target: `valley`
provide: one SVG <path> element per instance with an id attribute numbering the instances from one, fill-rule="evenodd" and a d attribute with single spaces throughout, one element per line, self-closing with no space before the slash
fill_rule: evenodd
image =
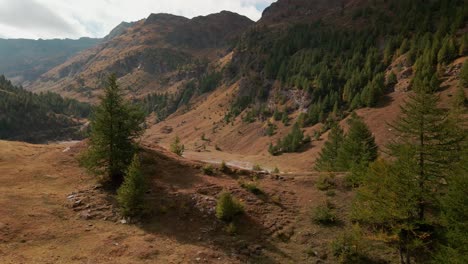
<path id="1" fill-rule="evenodd" d="M 459 264 L 468 262 L 467 196 L 468 180 L 468 7 L 465 0 L 375 0 L 279 0 L 264 8 L 258 20 L 230 11 L 192 16 L 145 12 L 145 18 L 132 22 L 122 22 L 101 38 L 38 40 L 0 39 L 0 220 L 0 263 L 224 263 L 281 264 L 286 263 Z M 96 23 L 79 30 L 96 30 Z M 257 11 L 259 3 L 247 3 Z"/>

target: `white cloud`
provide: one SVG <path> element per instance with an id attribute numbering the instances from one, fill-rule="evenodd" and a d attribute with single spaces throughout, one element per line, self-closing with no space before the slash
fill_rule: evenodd
<path id="1" fill-rule="evenodd" d="M 151 13 L 169 13 L 190 18 L 201 15 L 206 15 L 226 10 L 239 13 L 248 17 L 253 20 L 257 20 L 261 17 L 262 9 L 276 0 L 0 0 L 0 31 L 2 35 L 11 38 L 78 38 L 83 36 L 96 37 L 103 37 L 114 27 L 123 21 L 136 21 L 146 17 Z"/>

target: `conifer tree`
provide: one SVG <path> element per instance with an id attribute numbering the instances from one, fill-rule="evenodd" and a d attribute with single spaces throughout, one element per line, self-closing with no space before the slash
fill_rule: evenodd
<path id="1" fill-rule="evenodd" d="M 420 237 L 425 237 L 425 234 L 418 233 L 417 226 L 418 219 L 417 212 L 417 195 L 414 190 L 417 188 L 417 184 L 411 176 L 411 172 L 415 169 L 415 161 L 412 157 L 411 149 L 407 148 L 401 148 L 401 158 L 394 164 L 390 164 L 383 160 L 378 160 L 371 164 L 368 171 L 364 176 L 361 184 L 357 191 L 357 195 L 352 208 L 352 218 L 365 226 L 371 227 L 375 230 L 382 230 L 382 234 L 386 236 L 388 241 L 397 246 L 400 254 L 400 263 L 405 264 L 410 264 L 412 258 L 417 252 L 422 253 L 420 245 L 424 244 Z"/>
<path id="2" fill-rule="evenodd" d="M 414 156 L 418 170 L 412 176 L 418 183 L 417 193 L 419 206 L 418 210 L 419 216 L 419 220 L 424 220 L 426 211 L 428 206 L 434 203 L 434 191 L 437 190 L 440 183 L 445 177 L 451 166 L 459 160 L 460 144 L 464 137 L 449 119 L 445 111 L 437 107 L 438 97 L 434 94 L 420 87 L 415 93 L 409 96 L 409 100 L 401 109 L 402 114 L 398 120 L 391 126 L 396 133 L 394 141 L 390 144 L 389 149 L 392 156 L 400 159 L 401 148 L 409 147 L 413 150 Z"/>
<path id="3" fill-rule="evenodd" d="M 89 147 L 82 160 L 84 165 L 92 172 L 100 176 L 105 177 L 118 187 L 122 182 L 124 174 L 131 162 L 137 147 L 136 139 L 140 136 L 143 131 L 144 114 L 141 110 L 127 102 L 124 98 L 121 90 L 117 83 L 115 75 L 109 76 L 107 85 L 104 90 L 104 94 L 101 98 L 100 104 L 95 108 L 91 121 L 91 133 L 89 143 Z"/>
<path id="4" fill-rule="evenodd" d="M 140 163 L 139 158 L 137 154 L 135 154 L 126 174 L 124 178 L 124 182 L 117 191 L 117 195 L 118 201 L 121 207 L 122 213 L 127 216 L 133 216 L 142 213 L 145 208 L 144 197 L 146 192 L 148 188 L 146 180 L 140 169 Z"/>
<path id="5" fill-rule="evenodd" d="M 342 128 L 336 123 L 331 124 L 331 128 L 327 142 L 325 142 L 324 146 L 321 151 L 316 161 L 315 165 L 315 169 L 319 171 L 339 171 L 340 169 L 337 162 L 338 155 L 341 147 L 344 140 L 344 134 Z"/>
<path id="6" fill-rule="evenodd" d="M 347 170 L 351 169 L 354 165 L 361 164 L 367 164 L 373 161 L 377 158 L 378 152 L 378 148 L 375 142 L 375 139 L 372 133 L 362 119 L 354 111 L 350 118 L 348 121 L 349 126 L 349 130 L 343 142 L 342 147 L 339 152 L 338 159 L 338 167 L 342 169 Z"/>
<path id="7" fill-rule="evenodd" d="M 464 263 L 468 263 L 468 207 L 467 209 L 468 201 L 468 159 L 467 146 L 465 146 L 461 161 L 451 172 L 447 182 L 448 186 L 448 190 L 441 200 L 442 210 L 442 216 L 445 232 L 446 242 L 441 245 L 435 257 L 434 263 L 460 264 Z"/>

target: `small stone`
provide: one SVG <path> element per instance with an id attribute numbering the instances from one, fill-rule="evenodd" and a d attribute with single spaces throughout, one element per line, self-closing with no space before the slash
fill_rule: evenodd
<path id="1" fill-rule="evenodd" d="M 123 224 L 127 224 L 127 220 L 125 219 L 123 219 L 119 221 L 121 222 L 119 223 Z"/>

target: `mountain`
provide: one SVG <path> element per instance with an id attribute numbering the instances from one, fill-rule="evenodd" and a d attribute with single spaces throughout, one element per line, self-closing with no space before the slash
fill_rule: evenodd
<path id="1" fill-rule="evenodd" d="M 36 91 L 52 90 L 62 94 L 83 100 L 93 101 L 98 93 L 104 77 L 111 72 L 116 73 L 122 85 L 127 88 L 132 96 L 140 97 L 152 91 L 164 92 L 173 85 L 192 78 L 207 70 L 208 62 L 224 57 L 234 45 L 236 38 L 254 23 L 249 18 L 225 11 L 220 13 L 202 17 L 196 17 L 192 19 L 168 14 L 152 14 L 146 19 L 130 24 L 123 24 L 114 31 L 99 45 L 79 54 L 44 74 L 27 88 Z"/>
<path id="2" fill-rule="evenodd" d="M 0 39 L 0 55 L 1 59 L 0 68 L 0 74 L 3 74 L 16 83 L 26 86 L 32 81 L 38 78 L 38 77 L 52 68 L 63 63 L 74 55 L 95 45 L 101 41 L 99 39 L 83 38 L 76 40 L 66 39 L 62 40 L 58 39 L 49 40 L 5 39 Z"/>

